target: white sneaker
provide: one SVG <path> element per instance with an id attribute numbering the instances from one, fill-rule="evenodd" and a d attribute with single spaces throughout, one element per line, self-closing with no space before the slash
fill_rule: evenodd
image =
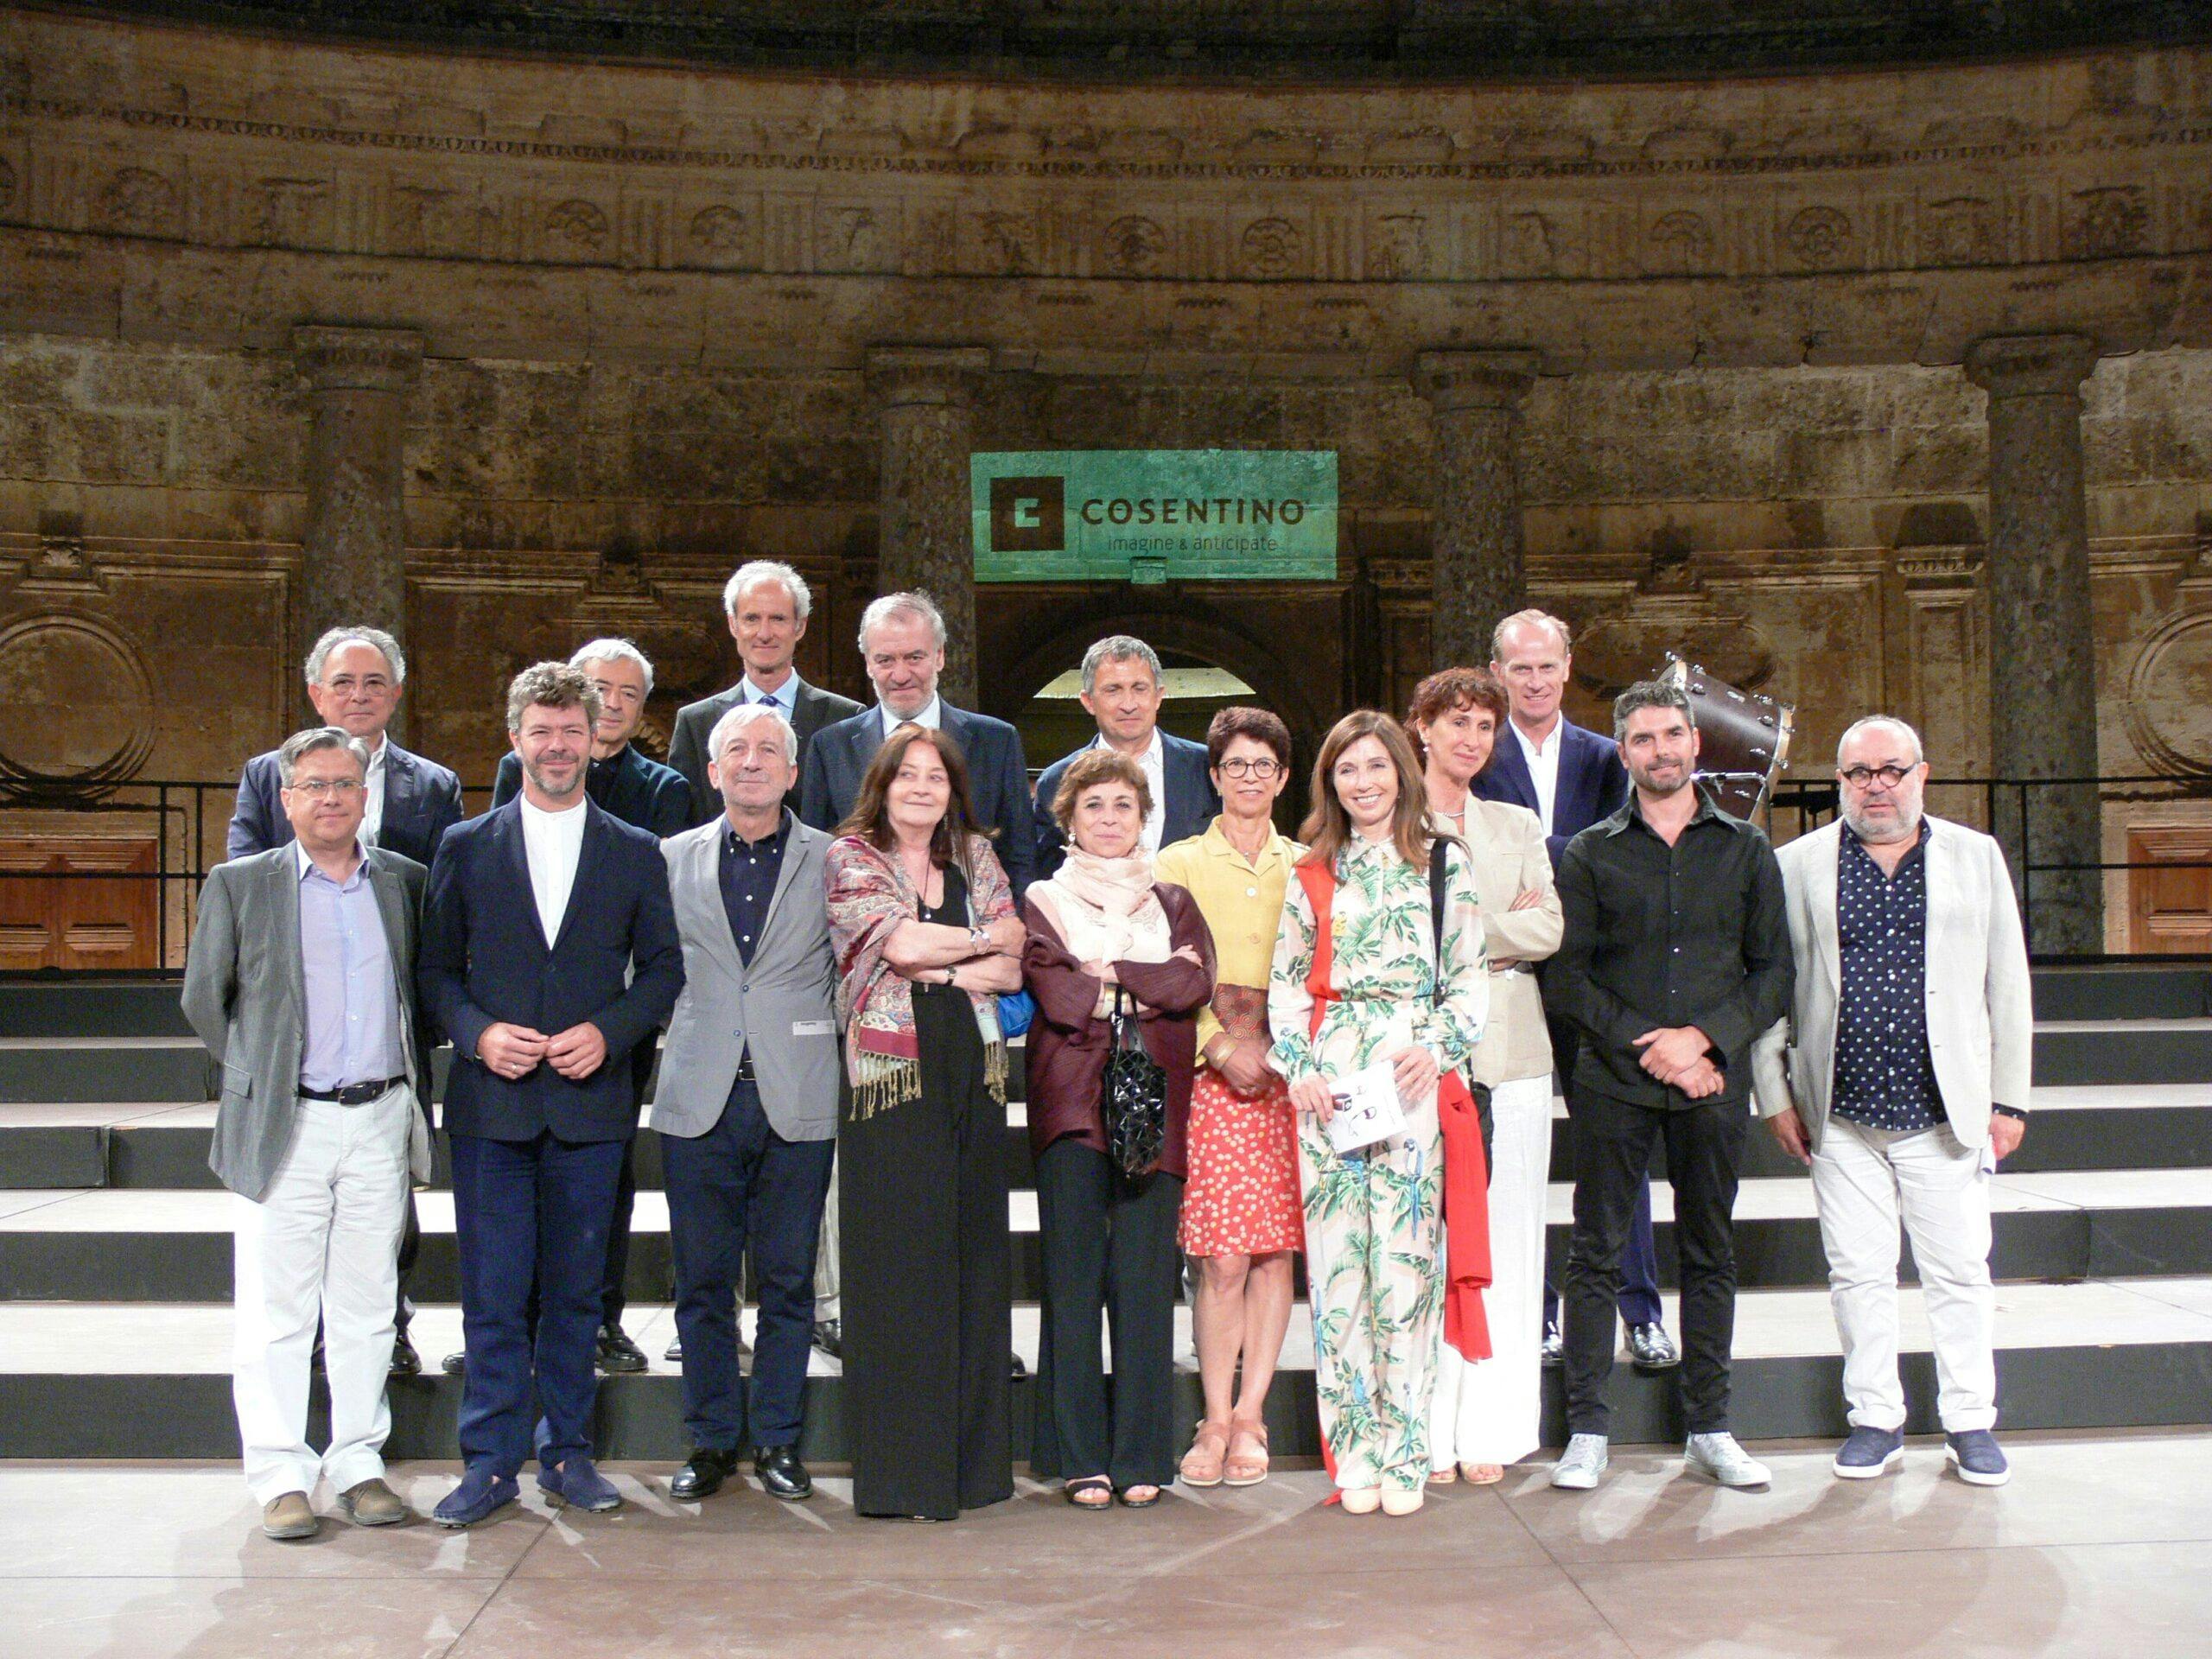
<path id="1" fill-rule="evenodd" d="M 1719 1484 L 1734 1488 L 1765 1487 L 1770 1484 L 1770 1472 L 1765 1465 L 1751 1458 L 1729 1432 L 1690 1434 L 1686 1444 L 1685 1457 L 1688 1470 L 1709 1478 Z"/>
<path id="2" fill-rule="evenodd" d="M 1608 1438 L 1596 1433 L 1574 1433 L 1554 1471 L 1549 1482 L 1553 1487 L 1564 1490 L 1587 1491 L 1596 1488 L 1609 1465 Z"/>

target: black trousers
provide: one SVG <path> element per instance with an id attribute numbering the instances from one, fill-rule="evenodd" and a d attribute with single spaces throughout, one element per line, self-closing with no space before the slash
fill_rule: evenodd
<path id="1" fill-rule="evenodd" d="M 1660 1323 L 1662 1311 L 1659 1293 L 1648 1171 L 1639 1188 L 1636 1207 L 1620 1258 L 1621 1292 L 1617 1302 L 1622 1322 L 1631 1325 Z M 1554 1053 L 1554 1070 L 1560 1079 L 1572 1079 L 1580 1044 L 1580 1031 L 1570 1020 L 1548 1014 L 1547 1021 Z M 1547 1326 L 1558 1323 L 1560 1294 L 1548 1275 L 1545 1282 L 1543 1317 Z"/>
<path id="2" fill-rule="evenodd" d="M 1663 1137 L 1675 1205 L 1675 1233 L 1681 1289 L 1682 1396 L 1687 1430 L 1691 1433 L 1725 1430 L 1727 1421 L 1736 1282 L 1732 1218 L 1740 1159 L 1750 1117 L 1746 1103 L 1693 1104 L 1678 1109 L 1646 1108 L 1580 1090 L 1569 1096 L 1576 1141 L 1573 1222 L 1565 1297 L 1565 1378 L 1570 1433 L 1605 1434 L 1610 1419 L 1604 1390 L 1613 1363 L 1622 1249 L 1648 1172 L 1654 1142 Z"/>
<path id="3" fill-rule="evenodd" d="M 1102 1153 L 1064 1136 L 1035 1160 L 1044 1286 L 1030 1470 L 1039 1476 L 1108 1475 L 1118 1487 L 1169 1484 L 1177 1474 L 1173 1429 L 1173 1315 L 1179 1258 L 1176 1236 L 1184 1179 L 1162 1173 L 1130 1181 Z M 1102 1312 L 1112 1331 L 1113 1370 L 1110 1385 L 1104 1371 L 1101 1337 Z"/>
<path id="4" fill-rule="evenodd" d="M 405 1339 L 415 1308 L 407 1294 L 411 1274 L 419 1253 L 421 1232 L 415 1194 L 411 1180 L 407 1190 L 403 1230 L 396 1257 L 398 1286 L 395 1324 L 397 1338 Z"/>

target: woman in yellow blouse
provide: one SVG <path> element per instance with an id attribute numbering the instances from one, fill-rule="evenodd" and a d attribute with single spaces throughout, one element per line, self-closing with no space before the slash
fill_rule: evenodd
<path id="1" fill-rule="evenodd" d="M 1284 1079 L 1268 1065 L 1267 988 L 1286 888 L 1301 848 L 1274 830 L 1271 810 L 1289 775 L 1291 735 L 1280 718 L 1258 708 L 1230 707 L 1216 715 L 1208 733 L 1209 765 L 1224 810 L 1204 833 L 1163 849 L 1155 860 L 1156 879 L 1189 890 L 1213 935 L 1217 954 L 1217 989 L 1198 1027 L 1199 1063 L 1189 1119 L 1188 1171 L 1179 1227 L 1180 1248 L 1201 1264 L 1193 1319 L 1205 1414 L 1179 1470 L 1192 1486 L 1250 1485 L 1265 1478 L 1269 1466 L 1264 1406 L 1287 1328 L 1293 1301 L 1292 1255 L 1304 1242 L 1295 1122 Z M 1242 1355 L 1242 1389 L 1232 1400 Z"/>

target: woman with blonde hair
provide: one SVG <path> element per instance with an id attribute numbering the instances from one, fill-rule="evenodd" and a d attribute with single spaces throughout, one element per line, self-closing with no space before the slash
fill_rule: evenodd
<path id="1" fill-rule="evenodd" d="M 1405 732 L 1385 714 L 1361 709 L 1340 720 L 1325 740 L 1312 777 L 1312 809 L 1300 835 L 1308 848 L 1287 893 L 1271 974 L 1268 1008 L 1274 1064 L 1286 1076 L 1298 1115 L 1318 1396 L 1324 1438 L 1346 1513 L 1407 1515 L 1421 1508 L 1429 1471 L 1428 1416 L 1440 1338 L 1477 1357 L 1488 1353 L 1479 1299 L 1488 1265 L 1480 1131 L 1459 1073 L 1480 1046 L 1491 991 L 1480 906 L 1465 846 L 1432 830 L 1419 766 Z M 1364 1143 L 1331 1126 L 1341 1096 L 1345 1104 L 1367 1104 L 1379 1133 Z"/>

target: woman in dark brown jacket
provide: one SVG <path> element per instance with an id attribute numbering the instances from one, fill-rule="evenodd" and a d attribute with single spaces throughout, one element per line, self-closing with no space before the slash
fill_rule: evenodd
<path id="1" fill-rule="evenodd" d="M 1070 766 L 1052 807 L 1071 847 L 1057 875 L 1028 888 L 1024 978 L 1039 1007 L 1027 1036 L 1027 1113 L 1039 1209 L 1044 1286 L 1032 1472 L 1065 1475 L 1068 1500 L 1084 1508 L 1151 1506 L 1173 1476 L 1173 1314 L 1179 1263 L 1176 1243 L 1198 1013 L 1212 995 L 1213 942 L 1194 900 L 1180 887 L 1157 885 L 1141 838 L 1152 806 L 1149 786 L 1136 760 L 1102 747 Z M 1156 1171 L 1131 1179 L 1109 1160 L 1101 1100 L 1116 989 L 1136 1003 L 1145 1048 L 1167 1073 L 1166 1135 Z M 1111 1309 L 1115 1377 L 1109 1411 L 1101 1339 L 1101 1313 Z"/>

